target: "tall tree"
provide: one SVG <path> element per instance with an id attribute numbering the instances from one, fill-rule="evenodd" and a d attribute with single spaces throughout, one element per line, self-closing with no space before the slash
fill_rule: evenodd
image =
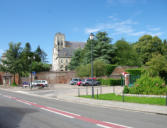
<path id="1" fill-rule="evenodd" d="M 2 64 L 0 65 L 0 69 L 5 72 L 8 72 L 14 75 L 14 83 L 15 81 L 15 76 L 18 72 L 19 76 L 24 70 L 24 66 L 21 59 L 22 58 L 21 54 L 22 56 L 21 52 L 22 53 L 21 43 L 17 43 L 15 44 L 11 42 L 10 44 L 9 42 L 9 48 L 6 52 L 6 59 L 4 60 L 2 60 Z"/>
<path id="2" fill-rule="evenodd" d="M 74 53 L 74 55 L 73 55 L 68 67 L 70 70 L 74 70 L 76 67 L 80 65 L 82 57 L 82 49 L 77 49 Z"/>
<path id="3" fill-rule="evenodd" d="M 35 53 L 36 57 L 36 61 L 41 62 L 45 62 L 43 63 L 47 62 L 46 58 L 47 54 L 39 47 L 41 46 L 38 46 L 34 53 Z"/>
<path id="4" fill-rule="evenodd" d="M 136 49 L 133 49 L 132 45 L 128 43 L 128 42 L 123 39 L 119 40 L 115 43 L 116 50 L 115 54 L 116 54 L 115 58 L 115 62 L 119 65 L 123 65 L 134 66 L 140 66 L 141 64 L 141 60 L 139 56 L 135 50 Z"/>
<path id="5" fill-rule="evenodd" d="M 143 64 L 144 64 L 150 60 L 148 59 L 151 59 L 152 58 L 152 54 L 156 53 L 157 54 L 163 54 L 163 46 L 162 41 L 159 37 L 155 36 L 153 37 L 150 35 L 145 35 L 141 37 L 140 37 L 138 41 L 134 46 L 137 52 L 141 57 Z"/>

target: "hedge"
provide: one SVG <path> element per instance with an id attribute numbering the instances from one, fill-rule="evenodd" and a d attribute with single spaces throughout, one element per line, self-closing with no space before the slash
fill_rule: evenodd
<path id="1" fill-rule="evenodd" d="M 142 68 L 137 68 L 133 69 L 126 69 L 125 71 L 132 75 L 141 75 L 144 71 L 144 69 Z"/>
<path id="2" fill-rule="evenodd" d="M 101 85 L 107 85 L 112 86 L 117 85 L 121 85 L 121 79 L 115 79 L 109 78 L 111 79 L 99 79 L 97 80 L 101 82 Z"/>

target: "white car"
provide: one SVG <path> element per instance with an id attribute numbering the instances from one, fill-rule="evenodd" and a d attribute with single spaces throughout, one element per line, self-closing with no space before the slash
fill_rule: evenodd
<path id="1" fill-rule="evenodd" d="M 39 86 L 44 87 L 48 87 L 48 82 L 45 80 L 35 80 L 32 82 L 32 86 Z"/>

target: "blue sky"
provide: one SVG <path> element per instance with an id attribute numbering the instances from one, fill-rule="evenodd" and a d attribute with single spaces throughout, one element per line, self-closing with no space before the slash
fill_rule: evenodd
<path id="1" fill-rule="evenodd" d="M 167 0 L 0 0 L 0 57 L 4 51 L 8 49 L 8 45 L 11 41 L 15 43 L 22 42 L 22 46 L 23 48 L 26 42 L 30 42 L 33 51 L 36 49 L 38 45 L 47 53 L 49 62 L 52 63 L 52 53 L 54 37 L 55 33 L 60 32 L 65 33 L 67 41 L 87 41 L 90 32 L 105 31 L 109 34 L 109 37 L 113 38 L 113 43 L 117 40 L 123 38 L 130 42 L 134 42 L 138 40 L 139 37 L 145 34 L 157 35 L 162 39 L 167 39 Z"/>

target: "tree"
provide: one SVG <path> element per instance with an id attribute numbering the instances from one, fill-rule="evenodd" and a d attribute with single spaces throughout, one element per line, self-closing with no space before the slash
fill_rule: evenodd
<path id="1" fill-rule="evenodd" d="M 145 35 L 141 37 L 140 36 L 139 40 L 134 46 L 137 52 L 141 58 L 143 63 L 144 64 L 148 62 L 150 58 L 151 59 L 152 58 L 152 54 L 163 54 L 163 45 L 162 41 L 159 37 L 155 36 L 153 37 L 150 35 Z"/>
<path id="2" fill-rule="evenodd" d="M 1 66 L 0 64 L 0 69 L 5 72 L 8 72 L 14 75 L 14 84 L 15 82 L 15 76 L 18 72 L 19 76 L 20 76 L 22 72 L 26 71 L 24 70 L 24 66 L 22 62 L 22 53 L 21 55 L 22 51 L 21 44 L 20 42 L 15 44 L 11 42 L 10 44 L 9 42 L 9 48 L 6 52 L 6 58 L 5 60 L 1 60 L 2 62 Z"/>
<path id="3" fill-rule="evenodd" d="M 45 62 L 47 62 L 46 59 L 47 54 L 42 50 L 41 50 L 40 46 L 38 46 L 34 53 L 36 58 L 35 60 L 39 62 L 47 63 Z"/>
<path id="4" fill-rule="evenodd" d="M 84 49 L 81 50 L 82 57 L 81 58 L 77 63 L 81 65 L 81 64 L 85 65 L 90 63 L 91 61 L 91 45 L 93 45 L 93 60 L 99 59 L 103 60 L 108 63 L 114 63 L 113 58 L 115 55 L 114 53 L 115 49 L 112 45 L 111 42 L 111 38 L 107 36 L 107 33 L 105 32 L 98 32 L 96 35 L 94 40 L 90 40 L 88 37 L 87 43 L 85 45 Z M 75 53 L 73 58 L 78 58 L 74 56 L 76 56 L 76 55 Z"/>
<path id="5" fill-rule="evenodd" d="M 74 55 L 73 55 L 68 67 L 70 70 L 74 70 L 76 67 L 80 65 L 82 57 L 82 49 L 77 49 L 74 53 Z"/>
<path id="6" fill-rule="evenodd" d="M 119 65 L 123 65 L 134 66 L 140 66 L 141 64 L 141 60 L 134 48 L 129 43 L 123 39 L 119 40 L 115 43 L 116 50 L 115 55 L 116 53 L 115 62 L 116 63 Z"/>
<path id="7" fill-rule="evenodd" d="M 153 54 L 152 57 L 146 64 L 148 66 L 148 70 L 151 76 L 157 76 L 161 74 L 159 73 L 166 72 L 167 74 L 167 64 L 166 66 L 167 62 L 167 58 L 166 60 L 165 56 L 163 56 L 160 54 Z"/>

